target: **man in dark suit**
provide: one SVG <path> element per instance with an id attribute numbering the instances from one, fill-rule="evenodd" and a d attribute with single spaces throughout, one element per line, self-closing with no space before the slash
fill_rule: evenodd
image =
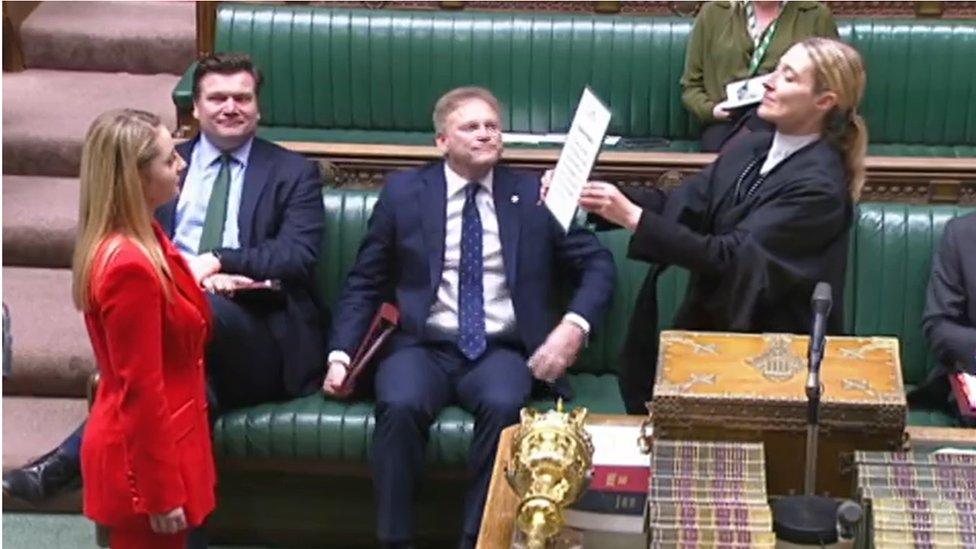
<path id="1" fill-rule="evenodd" d="M 592 326 L 601 319 L 610 301 L 615 273 L 611 255 L 590 232 L 573 226 L 567 235 L 539 200 L 539 178 L 497 165 L 502 149 L 500 114 L 497 100 L 484 88 L 458 88 L 442 96 L 434 110 L 436 143 L 446 160 L 389 176 L 376 203 L 356 263 L 346 281 L 333 326 L 325 391 L 333 394 L 345 378 L 350 356 L 362 339 L 378 306 L 385 301 L 395 302 L 400 310 L 400 325 L 384 349 L 375 371 L 376 415 L 372 463 L 378 510 L 378 537 L 385 546 L 410 546 L 414 535 L 413 504 L 424 462 L 428 429 L 442 408 L 455 402 L 475 415 L 475 430 L 468 461 L 472 480 L 465 502 L 462 546 L 473 546 L 478 531 L 500 430 L 517 421 L 519 409 L 528 401 L 535 380 L 548 383 L 558 395 L 571 396 L 563 373 L 574 361 Z M 557 276 L 578 282 L 566 313 L 558 323 L 551 310 L 552 289 Z"/>
<path id="2" fill-rule="evenodd" d="M 976 376 L 976 244 L 976 213 L 951 219 L 946 225 L 940 245 L 934 257 L 923 318 L 923 329 L 930 346 L 939 363 L 922 385 L 908 396 L 912 404 L 940 408 L 946 407 L 949 400 L 948 374 L 960 370 Z M 953 404 L 948 408 L 955 412 L 958 408 Z"/>
<path id="3" fill-rule="evenodd" d="M 303 157 L 257 137 L 259 74 L 245 55 L 219 55 L 202 60 L 195 73 L 194 112 L 201 130 L 197 138 L 177 148 L 188 164 L 180 196 L 157 211 L 157 219 L 189 262 L 192 271 L 210 295 L 215 321 L 215 336 L 208 348 L 207 363 L 212 389 L 221 410 L 310 394 L 319 386 L 324 352 L 320 313 L 314 294 L 314 275 L 324 219 L 318 168 Z M 281 280 L 281 299 L 255 303 L 229 297 L 240 284 L 267 279 Z"/>
<path id="4" fill-rule="evenodd" d="M 209 386 L 218 411 L 310 394 L 319 387 L 324 356 L 324 335 L 320 310 L 314 295 L 313 279 L 324 217 L 318 168 L 299 155 L 256 137 L 260 74 L 246 55 L 220 54 L 202 58 L 194 74 L 194 115 L 201 125 L 199 137 L 177 147 L 189 165 L 178 198 L 160 208 L 155 216 L 187 261 L 198 283 L 207 290 L 213 312 L 214 334 L 206 352 Z M 78 481 L 82 426 L 57 448 L 25 467 L 3 476 L 4 491 L 28 501 L 41 501 Z M 281 280 L 281 296 L 258 303 L 230 297 L 240 285 L 263 279 Z"/>

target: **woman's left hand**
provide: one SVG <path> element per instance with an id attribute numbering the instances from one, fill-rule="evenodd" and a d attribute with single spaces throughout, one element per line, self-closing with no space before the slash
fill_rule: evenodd
<path id="1" fill-rule="evenodd" d="M 615 185 L 604 182 L 592 181 L 584 185 L 579 202 L 580 207 L 588 212 L 596 214 L 611 222 L 633 231 L 635 230 L 643 213 L 642 209 L 630 201 Z"/>

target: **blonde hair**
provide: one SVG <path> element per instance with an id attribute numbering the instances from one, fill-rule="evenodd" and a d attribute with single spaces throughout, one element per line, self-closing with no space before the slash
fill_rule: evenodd
<path id="1" fill-rule="evenodd" d="M 123 109 L 106 112 L 96 118 L 87 132 L 81 160 L 79 211 L 79 223 L 72 265 L 73 275 L 73 302 L 80 311 L 88 311 L 91 304 L 91 278 L 95 257 L 103 243 L 114 234 L 121 235 L 134 243 L 147 255 L 161 281 L 170 274 L 163 251 L 152 230 L 151 215 L 144 191 L 140 170 L 160 154 L 156 142 L 161 120 L 155 114 L 133 109 Z"/>
<path id="2" fill-rule="evenodd" d="M 432 116 L 435 132 L 440 135 L 444 130 L 447 118 L 453 112 L 463 103 L 472 99 L 478 99 L 483 101 L 493 108 L 496 113 L 501 114 L 501 110 L 499 102 L 495 96 L 486 88 L 474 86 L 467 86 L 453 89 L 441 96 L 436 103 Z"/>
<path id="3" fill-rule="evenodd" d="M 811 59 L 814 67 L 814 85 L 817 92 L 830 91 L 837 95 L 837 104 L 825 117 L 822 132 L 825 140 L 839 150 L 842 154 L 847 172 L 850 193 L 855 201 L 859 199 L 865 180 L 865 159 L 868 141 L 868 130 L 865 122 L 856 109 L 863 96 L 866 83 L 866 74 L 861 56 L 853 47 L 835 40 L 819 37 L 811 37 L 799 42 Z"/>

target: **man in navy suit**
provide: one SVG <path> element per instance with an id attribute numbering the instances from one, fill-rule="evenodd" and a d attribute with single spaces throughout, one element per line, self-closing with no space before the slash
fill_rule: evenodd
<path id="1" fill-rule="evenodd" d="M 214 334 L 207 351 L 209 385 L 219 411 L 309 394 L 319 388 L 324 351 L 321 314 L 313 294 L 313 278 L 324 218 L 320 180 L 316 167 L 301 156 L 256 137 L 260 74 L 246 55 L 222 54 L 202 58 L 194 75 L 194 114 L 200 125 L 200 136 L 177 149 L 189 165 L 178 198 L 156 211 L 157 219 L 185 256 L 198 282 L 206 289 L 213 310 Z M 42 501 L 80 480 L 79 457 L 83 425 L 57 448 L 23 468 L 4 475 L 4 492 L 34 502 Z M 249 303 L 230 298 L 235 288 L 251 280 L 278 279 L 282 284 L 281 299 L 271 303 Z"/>
<path id="2" fill-rule="evenodd" d="M 389 176 L 373 209 L 368 230 L 337 307 L 324 391 L 334 394 L 346 376 L 349 358 L 366 332 L 377 307 L 386 300 L 398 304 L 401 324 L 384 349 L 375 372 L 376 422 L 372 452 L 372 465 L 378 508 L 378 537 L 385 546 L 411 546 L 414 534 L 413 502 L 424 463 L 428 429 L 442 408 L 455 403 L 475 414 L 475 430 L 469 456 L 471 483 L 466 499 L 462 546 L 472 546 L 477 536 L 499 434 L 504 427 L 514 423 L 532 393 L 534 381 L 545 382 L 555 393 L 568 398 L 571 394 L 563 374 L 575 359 L 593 326 L 603 317 L 611 298 L 615 272 L 611 255 L 590 232 L 573 226 L 566 234 L 546 208 L 539 204 L 539 178 L 497 165 L 502 149 L 500 110 L 496 98 L 486 89 L 469 87 L 452 90 L 439 99 L 433 115 L 437 145 L 446 160 Z M 561 321 L 551 313 L 556 277 L 576 281 L 575 292 Z"/>
<path id="3" fill-rule="evenodd" d="M 946 223 L 942 238 L 933 260 L 922 324 L 925 335 L 938 363 L 929 373 L 927 379 L 908 395 L 909 404 L 939 410 L 946 410 L 955 416 L 959 409 L 950 390 L 948 377 L 958 372 L 976 375 L 976 245 L 976 212 L 951 219 Z M 966 426 L 975 426 L 969 418 L 960 418 Z"/>
<path id="4" fill-rule="evenodd" d="M 324 220 L 320 178 L 316 166 L 298 154 L 256 137 L 260 75 L 246 55 L 222 54 L 201 59 L 194 75 L 194 115 L 200 125 L 199 137 L 176 148 L 188 163 L 179 197 L 157 210 L 157 219 L 186 258 L 196 278 L 209 293 L 216 331 L 206 353 L 210 388 L 221 410 L 307 395 L 315 391 L 321 382 L 321 366 L 325 357 L 321 315 L 314 293 L 314 275 Z M 239 285 L 266 279 L 281 280 L 281 299 L 257 303 L 230 297 Z"/>

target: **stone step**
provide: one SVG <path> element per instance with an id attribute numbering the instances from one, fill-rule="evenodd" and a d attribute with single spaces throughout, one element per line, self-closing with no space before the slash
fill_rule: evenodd
<path id="1" fill-rule="evenodd" d="M 23 23 L 21 31 L 25 65 L 30 68 L 151 74 L 158 73 L 182 74 L 195 58 L 196 44 L 196 19 L 194 2 L 167 1 L 163 2 L 42 2 Z"/>
<path id="2" fill-rule="evenodd" d="M 61 398 L 39 398 L 4 396 L 2 400 L 3 408 L 3 445 L 2 466 L 4 472 L 20 467 L 54 448 L 76 429 L 87 416 L 87 402 L 83 399 Z M 80 489 L 57 497 L 37 507 L 8 496 L 3 495 L 3 508 L 5 512 L 11 510 L 33 510 L 67 512 L 81 512 Z"/>
<path id="3" fill-rule="evenodd" d="M 2 192 L 3 208 L 3 265 L 10 266 L 57 268 L 70 268 L 78 216 L 78 199 L 79 187 L 77 178 L 8 175 L 3 178 Z"/>
<path id="4" fill-rule="evenodd" d="M 59 71 L 38 69 L 14 73 L 3 73 L 3 173 L 8 174 L 74 177 L 78 175 L 83 141 L 90 124 L 99 114 L 110 109 L 127 107 L 143 109 L 158 114 L 169 129 L 175 129 L 175 110 L 170 95 L 179 77 L 171 74 L 141 75 L 117 73 Z"/>
<path id="5" fill-rule="evenodd" d="M 71 296 L 71 271 L 66 269 L 49 269 L 18 267 L 3 267 L 3 300 L 9 306 L 13 356 L 11 376 L 3 382 L 3 395 L 63 397 L 85 397 L 89 375 L 94 369 L 94 360 L 82 315 L 73 306 Z"/>

